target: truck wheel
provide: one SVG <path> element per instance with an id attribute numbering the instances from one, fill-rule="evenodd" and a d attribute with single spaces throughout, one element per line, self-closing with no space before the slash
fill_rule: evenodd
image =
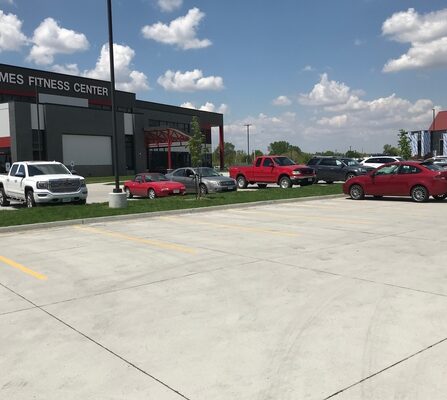
<path id="1" fill-rule="evenodd" d="M 28 208 L 32 208 L 36 206 L 35 200 L 34 199 L 34 195 L 32 190 L 28 190 L 26 193 L 26 205 Z"/>
<path id="2" fill-rule="evenodd" d="M 0 206 L 2 206 L 4 207 L 9 205 L 10 204 L 6 196 L 6 194 L 3 187 L 1 187 L 0 190 Z"/>
<path id="3" fill-rule="evenodd" d="M 286 176 L 282 176 L 284 177 L 281 177 L 279 182 L 279 186 L 284 189 L 290 188 L 292 185 L 290 178 Z"/>
<path id="4" fill-rule="evenodd" d="M 237 177 L 237 184 L 238 188 L 243 189 L 247 188 L 248 184 L 248 183 L 244 176 L 241 175 Z"/>

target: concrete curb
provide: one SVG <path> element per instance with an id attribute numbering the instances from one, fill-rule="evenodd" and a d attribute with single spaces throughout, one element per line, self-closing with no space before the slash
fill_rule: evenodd
<path id="1" fill-rule="evenodd" d="M 248 208 L 263 205 L 288 203 L 326 199 L 346 197 L 346 194 L 334 194 L 336 195 L 315 196 L 299 198 L 272 200 L 244 203 L 240 203 L 224 205 L 210 206 L 197 208 L 174 210 L 140 213 L 129 214 L 110 216 L 60 221 L 3 227 L 0 227 L 0 234 L 4 233 L 19 232 L 34 230 L 77 225 L 84 225 L 97 223 L 123 221 L 135 219 L 148 219 L 168 215 L 191 214 L 220 210 L 239 208 Z"/>

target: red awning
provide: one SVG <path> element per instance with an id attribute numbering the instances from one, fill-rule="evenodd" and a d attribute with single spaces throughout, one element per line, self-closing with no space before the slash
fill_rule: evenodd
<path id="1" fill-rule="evenodd" d="M 0 137 L 0 148 L 7 148 L 11 147 L 11 137 Z"/>
<path id="2" fill-rule="evenodd" d="M 438 112 L 435 118 L 435 119 L 430 126 L 429 130 L 432 131 L 446 131 L 447 129 L 447 111 L 442 111 Z"/>
<path id="3" fill-rule="evenodd" d="M 171 128 L 167 128 L 163 129 L 159 128 L 150 128 L 145 130 L 145 142 L 146 146 L 151 147 L 169 147 L 172 143 L 177 142 L 189 142 L 190 136 L 183 132 L 179 130 Z"/>

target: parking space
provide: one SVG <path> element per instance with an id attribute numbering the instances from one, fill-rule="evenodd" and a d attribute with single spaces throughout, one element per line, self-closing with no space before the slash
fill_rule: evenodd
<path id="1" fill-rule="evenodd" d="M 397 398 L 444 399 L 447 386 L 443 377 L 447 372 L 447 285 L 445 269 L 446 226 L 437 222 L 447 204 L 432 201 L 420 204 L 404 200 L 376 200 L 354 201 L 343 198 L 335 198 L 171 215 L 22 232 L 0 234 L 0 398 L 11 399 L 194 399 L 390 399 Z"/>

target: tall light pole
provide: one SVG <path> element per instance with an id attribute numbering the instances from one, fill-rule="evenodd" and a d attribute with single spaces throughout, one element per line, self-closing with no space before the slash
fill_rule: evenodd
<path id="1" fill-rule="evenodd" d="M 432 118 L 431 141 L 432 145 L 431 145 L 432 147 L 434 142 L 434 138 L 435 124 L 435 108 L 433 108 L 432 111 Z M 436 152 L 437 153 L 437 151 L 436 149 L 432 149 Z M 436 156 L 438 154 L 433 154 Z"/>
<path id="2" fill-rule="evenodd" d="M 113 159 L 113 166 L 115 177 L 115 188 L 113 189 L 113 193 L 121 193 L 122 191 L 119 186 L 118 158 L 118 148 L 116 126 L 116 119 L 115 96 L 115 81 L 114 64 L 113 41 L 112 9 L 111 0 L 107 0 L 108 18 L 108 26 L 109 48 L 110 71 L 111 85 L 111 96 L 112 118 L 112 135 L 113 147 L 112 151 Z"/>
<path id="3" fill-rule="evenodd" d="M 253 124 L 245 124 L 243 125 L 247 127 L 247 163 L 248 161 L 250 156 L 250 152 L 249 147 L 250 149 L 249 142 L 249 127 Z"/>

